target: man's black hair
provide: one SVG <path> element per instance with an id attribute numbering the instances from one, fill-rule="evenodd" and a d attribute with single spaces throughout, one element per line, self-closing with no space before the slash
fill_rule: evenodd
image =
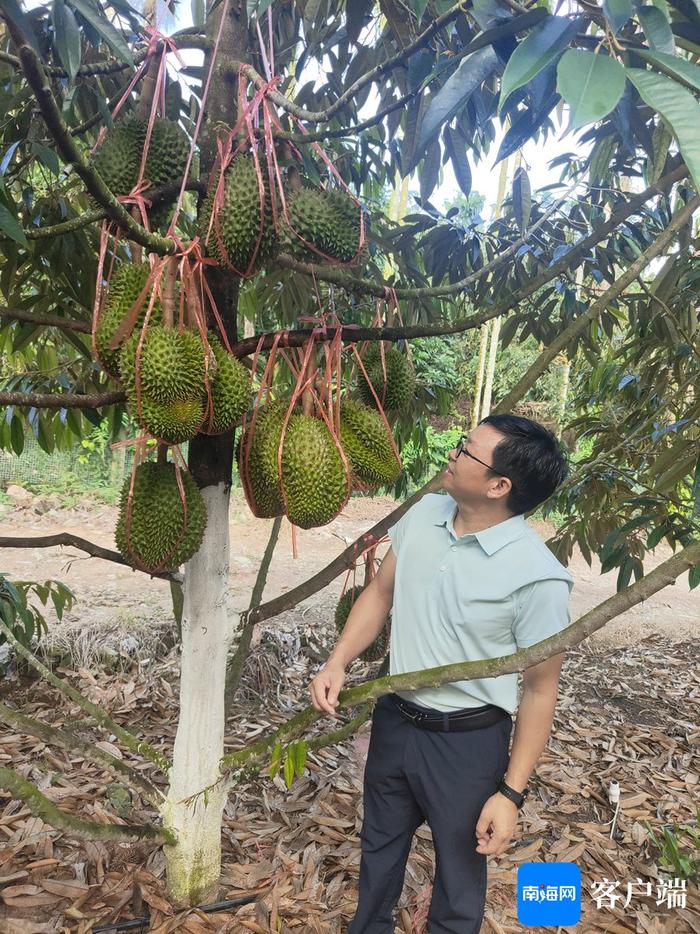
<path id="1" fill-rule="evenodd" d="M 512 487 L 507 496 L 505 506 L 513 514 L 526 514 L 549 498 L 559 486 L 569 475 L 570 469 L 567 455 L 554 434 L 542 425 L 530 419 L 510 414 L 488 415 L 478 423 L 489 424 L 504 436 L 495 446 L 492 456 L 493 469 L 511 479 Z"/>

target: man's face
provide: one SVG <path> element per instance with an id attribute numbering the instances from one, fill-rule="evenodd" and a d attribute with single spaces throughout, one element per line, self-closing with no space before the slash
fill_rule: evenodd
<path id="1" fill-rule="evenodd" d="M 501 496 L 505 497 L 511 485 L 507 478 L 490 476 L 487 468 L 484 464 L 491 465 L 493 461 L 493 450 L 504 436 L 489 424 L 482 424 L 473 429 L 465 438 L 464 450 L 469 453 L 458 454 L 456 447 L 449 452 L 447 469 L 443 472 L 443 488 L 457 499 L 463 498 L 474 502 L 487 499 L 495 503 Z M 480 464 L 474 457 L 485 463 Z"/>

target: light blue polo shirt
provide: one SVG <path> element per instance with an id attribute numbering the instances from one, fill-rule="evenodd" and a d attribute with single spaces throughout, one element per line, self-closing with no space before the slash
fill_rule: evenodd
<path id="1" fill-rule="evenodd" d="M 397 561 L 390 639 L 390 675 L 468 661 L 508 655 L 556 633 L 570 625 L 569 598 L 574 582 L 570 572 L 561 564 L 521 514 L 514 516 L 486 529 L 457 537 L 452 523 L 458 506 L 450 494 L 425 494 L 388 532 Z M 518 705 L 518 674 L 514 673 L 494 677 L 446 683 L 439 687 L 395 692 L 416 704 L 444 711 L 449 711 L 491 703 L 513 713 Z"/>

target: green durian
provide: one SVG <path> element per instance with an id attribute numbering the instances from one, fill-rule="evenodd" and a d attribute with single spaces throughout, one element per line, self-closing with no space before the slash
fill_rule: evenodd
<path id="1" fill-rule="evenodd" d="M 209 334 L 208 339 L 215 361 L 215 366 L 210 373 L 210 386 L 213 411 L 207 418 L 205 425 L 206 431 L 212 434 L 218 434 L 229 430 L 239 422 L 250 403 L 251 385 L 251 375 L 245 366 L 236 358 L 227 352 L 220 342 L 213 334 Z M 209 405 L 206 390 L 203 397 L 204 406 Z"/>
<path id="2" fill-rule="evenodd" d="M 174 464 L 170 463 L 162 465 L 152 462 L 145 462 L 136 467 L 130 520 L 127 522 L 128 502 L 131 478 L 126 478 L 122 491 L 115 537 L 118 549 L 127 561 L 148 571 L 174 570 L 193 556 L 201 545 L 207 520 L 204 502 L 199 490 L 189 473 L 181 471 L 181 479 L 185 495 L 186 511 L 183 507 Z"/>
<path id="3" fill-rule="evenodd" d="M 352 608 L 355 602 L 364 589 L 364 585 L 357 585 L 348 589 L 341 597 L 337 605 L 335 616 L 335 626 L 338 634 L 342 634 Z M 363 661 L 372 662 L 379 660 L 385 655 L 388 645 L 387 626 L 385 625 L 378 636 L 359 656 Z"/>
<path id="4" fill-rule="evenodd" d="M 287 201 L 289 222 L 282 231 L 285 248 L 296 254 L 317 262 L 351 262 L 358 254 L 360 243 L 360 207 L 347 195 L 341 192 L 303 187 L 290 194 Z"/>
<path id="5" fill-rule="evenodd" d="M 287 516 L 293 524 L 306 529 L 325 525 L 338 515 L 349 495 L 349 480 L 341 456 L 325 423 L 321 420 L 302 413 L 293 413 L 289 420 L 283 444 L 281 481 L 287 504 Z"/>
<path id="6" fill-rule="evenodd" d="M 145 122 L 133 114 L 119 119 L 107 133 L 102 144 L 93 157 L 92 164 L 115 196 L 128 194 L 133 188 L 136 182 L 144 148 L 147 126 Z"/>
<path id="7" fill-rule="evenodd" d="M 415 387 L 415 374 L 405 354 L 401 353 L 397 348 L 392 347 L 384 351 L 384 359 L 386 370 L 386 380 L 382 363 L 381 353 L 378 347 L 371 346 L 362 360 L 370 381 L 385 411 L 403 411 L 410 407 Z M 358 389 L 361 400 L 368 406 L 376 408 L 376 401 L 364 374 L 361 369 L 358 374 Z"/>
<path id="8" fill-rule="evenodd" d="M 243 476 L 247 472 L 249 479 L 246 488 L 251 509 L 258 518 L 269 518 L 284 515 L 284 510 L 277 468 L 277 454 L 283 421 L 288 405 L 287 401 L 279 400 L 259 407 L 257 411 L 253 432 L 249 426 L 241 440 L 239 473 Z M 247 471 L 242 461 L 250 445 L 247 464 Z"/>
<path id="9" fill-rule="evenodd" d="M 377 410 L 350 399 L 346 399 L 341 403 L 340 418 L 340 434 L 343 448 L 349 460 L 354 475 L 362 486 L 371 489 L 392 484 L 398 479 L 402 466 L 395 453 L 388 430 Z"/>
<path id="10" fill-rule="evenodd" d="M 205 353 L 201 338 L 196 332 L 186 330 L 180 333 L 178 329 L 159 324 L 148 326 L 141 348 L 139 392 L 158 403 L 167 403 L 189 399 L 200 399 L 204 387 Z M 137 331 L 124 345 L 120 359 L 120 371 L 129 396 L 135 396 L 136 386 L 136 356 L 141 334 Z"/>
<path id="11" fill-rule="evenodd" d="M 262 219 L 258 177 L 252 157 L 247 155 L 238 155 L 233 159 L 224 176 L 224 198 L 219 218 L 220 232 L 220 243 L 215 224 L 209 233 L 209 226 L 216 188 L 216 179 L 212 183 L 200 213 L 199 232 L 209 254 L 221 264 L 240 275 L 245 274 L 252 261 L 252 272 L 256 271 L 271 254 L 275 245 L 270 196 L 264 158 L 260 166 L 264 181 L 265 193 L 263 204 Z"/>
<path id="12" fill-rule="evenodd" d="M 199 398 L 180 400 L 164 403 L 157 402 L 145 396 L 140 397 L 140 424 L 150 434 L 170 444 L 181 444 L 191 439 L 198 433 L 204 417 L 204 406 Z M 129 400 L 134 415 L 138 416 L 137 400 L 130 396 Z"/>
<path id="13" fill-rule="evenodd" d="M 108 346 L 127 313 L 143 289 L 150 274 L 150 265 L 146 264 L 123 264 L 112 274 L 104 307 L 97 326 L 95 335 L 97 354 L 104 367 L 112 376 L 120 377 L 120 358 L 121 348 L 126 341 L 122 341 L 120 346 L 111 351 Z M 151 295 L 149 290 L 143 301 L 132 333 L 139 333 L 145 319 Z M 162 316 L 162 309 L 160 301 L 157 297 L 154 303 L 149 322 L 158 322 Z"/>

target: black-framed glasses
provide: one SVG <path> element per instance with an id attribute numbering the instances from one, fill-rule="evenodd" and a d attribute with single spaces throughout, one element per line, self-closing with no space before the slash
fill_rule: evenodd
<path id="1" fill-rule="evenodd" d="M 466 440 L 464 435 L 462 436 L 456 446 L 457 456 L 463 454 L 471 458 L 491 470 L 498 475 L 506 477 L 506 475 L 494 470 L 494 469 L 491 465 L 487 464 L 476 457 L 468 451 L 465 445 Z"/>

